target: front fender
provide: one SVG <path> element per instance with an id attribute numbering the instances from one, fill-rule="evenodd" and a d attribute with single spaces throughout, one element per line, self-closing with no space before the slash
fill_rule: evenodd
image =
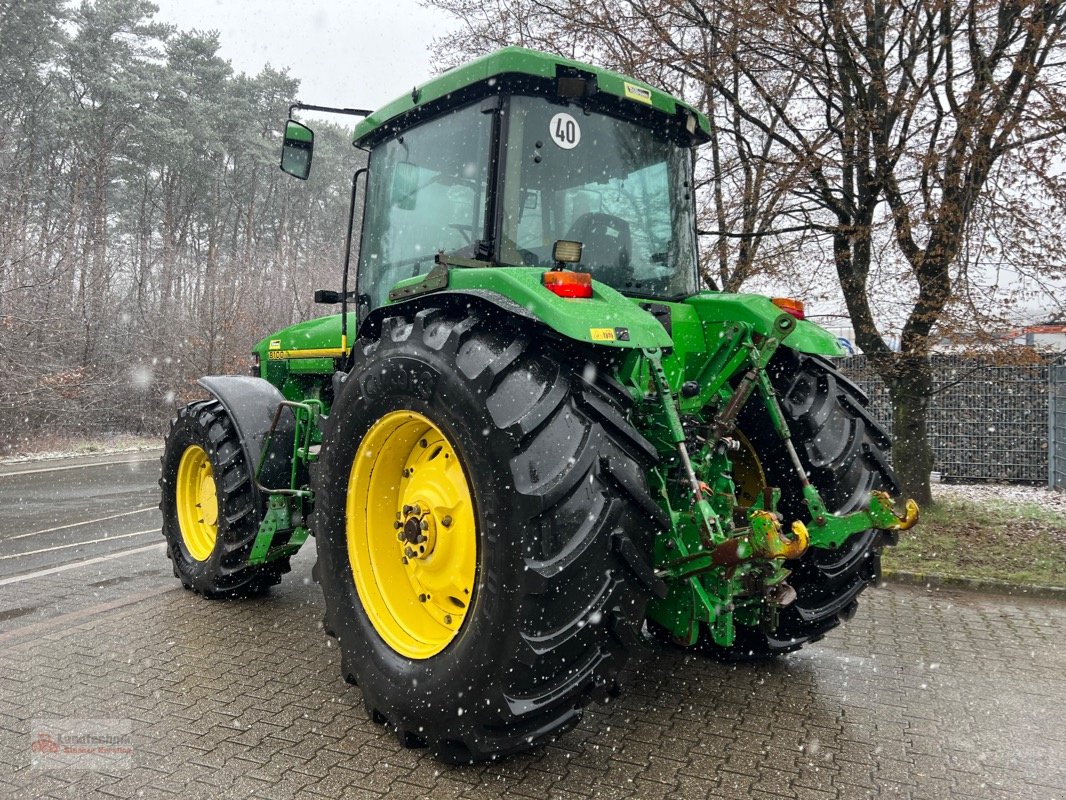
<path id="1" fill-rule="evenodd" d="M 264 460 L 265 440 L 278 408 L 285 398 L 275 386 L 260 377 L 232 376 L 211 376 L 200 378 L 197 383 L 212 394 L 224 407 L 236 427 L 249 471 L 253 476 L 262 459 L 263 465 L 257 483 L 270 488 L 289 488 L 291 481 L 292 450 L 295 433 L 295 416 L 288 407 L 283 410 Z M 260 502 L 266 501 L 254 480 L 253 491 Z"/>

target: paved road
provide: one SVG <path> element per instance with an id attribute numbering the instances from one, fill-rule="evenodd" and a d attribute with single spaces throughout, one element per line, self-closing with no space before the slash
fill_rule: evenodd
<path id="1" fill-rule="evenodd" d="M 728 667 L 676 650 L 641 653 L 627 675 L 623 699 L 590 709 L 580 726 L 555 744 L 499 764 L 467 768 L 444 768 L 419 751 L 402 750 L 387 732 L 365 719 L 359 691 L 340 680 L 336 652 L 321 631 L 321 596 L 310 580 L 313 542 L 295 559 L 293 572 L 267 599 L 222 603 L 209 602 L 177 589 L 159 540 L 156 501 L 157 460 L 117 456 L 110 463 L 21 465 L 0 471 L 0 797 L 290 798 L 387 796 L 401 798 L 572 797 L 854 798 L 861 797 L 1066 799 L 1066 603 L 891 586 L 868 592 L 855 619 L 845 629 L 773 666 Z M 132 765 L 99 771 L 44 770 L 31 766 L 30 732 L 41 718 L 113 718 L 132 728 Z"/>

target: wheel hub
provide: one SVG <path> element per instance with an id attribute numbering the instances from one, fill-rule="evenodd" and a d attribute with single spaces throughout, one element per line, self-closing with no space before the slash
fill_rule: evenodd
<path id="1" fill-rule="evenodd" d="M 433 515 L 429 513 L 422 513 L 420 505 L 415 505 L 406 516 L 400 526 L 400 531 L 397 537 L 401 544 L 402 556 L 407 559 L 417 558 L 424 559 L 431 557 L 436 541 L 435 531 L 436 527 Z"/>

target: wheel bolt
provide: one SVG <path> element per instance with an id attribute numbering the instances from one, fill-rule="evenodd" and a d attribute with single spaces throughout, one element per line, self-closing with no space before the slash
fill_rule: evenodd
<path id="1" fill-rule="evenodd" d="M 420 526 L 421 530 L 428 530 L 429 526 L 428 521 L 424 519 L 423 518 L 420 522 Z"/>
<path id="2" fill-rule="evenodd" d="M 417 556 L 414 550 L 408 546 L 404 548 L 404 553 L 407 558 L 413 558 Z"/>
<path id="3" fill-rule="evenodd" d="M 448 625 L 452 624 L 452 619 L 451 615 L 445 615 L 444 620 L 444 624 Z"/>
<path id="4" fill-rule="evenodd" d="M 405 516 L 412 514 L 413 506 L 405 504 L 402 508 L 402 514 Z"/>
<path id="5" fill-rule="evenodd" d="M 416 537 L 415 542 L 417 544 L 421 544 L 427 541 L 428 541 L 428 537 L 421 535 L 420 535 Z"/>
<path id="6" fill-rule="evenodd" d="M 426 602 L 428 598 L 426 594 L 420 594 L 418 598 L 420 602 L 425 603 Z"/>
<path id="7" fill-rule="evenodd" d="M 442 526 L 446 527 L 450 527 L 453 521 L 450 515 L 446 515 L 441 521 Z"/>
<path id="8" fill-rule="evenodd" d="M 420 445 L 423 449 L 424 448 L 428 447 L 428 441 L 424 438 L 420 440 Z"/>
<path id="9" fill-rule="evenodd" d="M 394 528 L 399 529 L 403 527 L 403 525 L 401 521 L 397 520 L 395 521 L 394 522 Z"/>

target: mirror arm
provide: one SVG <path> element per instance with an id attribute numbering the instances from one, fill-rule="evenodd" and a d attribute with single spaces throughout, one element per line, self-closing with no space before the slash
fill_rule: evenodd
<path id="1" fill-rule="evenodd" d="M 345 249 L 344 262 L 342 275 L 341 316 L 342 346 L 346 351 L 348 347 L 347 334 L 347 313 L 349 294 L 348 288 L 351 248 L 357 192 L 357 183 L 360 176 L 368 173 L 368 168 L 364 167 L 355 171 L 353 176 Z"/>
<path id="2" fill-rule="evenodd" d="M 289 117 L 292 118 L 294 110 L 306 110 L 330 113 L 343 114 L 362 117 L 370 116 L 374 110 L 347 108 L 343 108 L 306 104 L 297 101 L 289 106 Z"/>
<path id="3" fill-rule="evenodd" d="M 360 175 L 367 173 L 368 169 L 364 167 L 358 170 L 353 174 L 352 187 L 345 247 L 341 299 L 341 322 L 342 346 L 347 351 L 347 313 L 349 294 L 348 289 L 351 249 L 357 191 L 357 183 Z M 373 110 L 363 109 L 332 107 L 308 104 L 297 101 L 289 106 L 289 119 L 293 118 L 295 110 L 302 110 L 351 115 L 365 118 L 373 113 Z"/>

